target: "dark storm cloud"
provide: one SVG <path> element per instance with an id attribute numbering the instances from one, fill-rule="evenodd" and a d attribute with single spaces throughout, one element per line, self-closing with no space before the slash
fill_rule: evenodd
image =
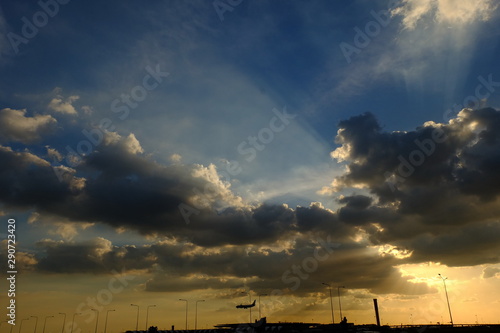
<path id="1" fill-rule="evenodd" d="M 390 223 L 390 221 L 399 220 L 393 210 L 383 207 L 379 207 L 373 204 L 373 198 L 363 195 L 353 195 L 351 196 L 343 196 L 337 201 L 345 206 L 339 208 L 337 213 L 339 220 L 347 224 L 356 226 L 361 225 L 365 225 L 369 223 L 379 223 L 379 221 L 383 221 L 386 223 Z"/>
<path id="2" fill-rule="evenodd" d="M 48 162 L 28 152 L 17 152 L 8 147 L 0 146 L 0 199 L 4 204 L 8 205 L 24 207 L 29 206 L 41 206 L 47 209 L 54 209 L 58 203 L 62 203 L 75 194 L 74 184 L 72 181 L 66 182 L 60 182 L 57 178 L 52 168 Z"/>
<path id="3" fill-rule="evenodd" d="M 229 208 L 218 214 L 207 214 L 193 220 L 189 229 L 184 230 L 189 238 L 198 245 L 207 246 L 219 246 L 227 244 L 241 245 L 248 244 L 259 244 L 273 242 L 286 237 L 296 229 L 294 211 L 284 205 L 269 205 L 265 204 L 252 208 L 245 208 L 239 209 Z"/>
<path id="4" fill-rule="evenodd" d="M 343 187 L 364 187 L 372 194 L 371 198 L 360 195 L 342 198 L 338 201 L 345 205 L 338 210 L 338 218 L 346 223 L 361 226 L 370 236 L 370 240 L 375 244 L 390 243 L 413 252 L 411 262 L 436 261 L 455 266 L 499 262 L 500 258 L 493 254 L 500 240 L 497 225 L 500 215 L 499 193 L 500 189 L 500 112 L 490 108 L 474 111 L 466 109 L 447 124 L 427 123 L 413 131 L 388 133 L 383 131 L 372 114 L 367 113 L 342 122 L 336 139 L 342 146 L 333 152 L 332 156 L 348 162 L 348 172 L 337 178 L 333 184 L 336 190 Z M 374 222 L 381 227 L 373 228 Z"/>
<path id="5" fill-rule="evenodd" d="M 158 275 L 147 281 L 145 290 L 154 292 L 157 291 L 163 292 L 168 291 L 174 291 L 183 292 L 195 290 L 204 290 L 211 289 L 215 290 L 220 289 L 236 289 L 242 287 L 242 281 L 239 279 L 230 279 L 222 277 L 221 278 L 215 277 L 175 277 L 168 275 Z"/>
<path id="6" fill-rule="evenodd" d="M 35 209 L 37 213 L 70 221 L 103 223 L 116 228 L 134 230 L 141 234 L 167 236 L 171 241 L 142 246 L 115 246 L 103 239 L 82 243 L 43 241 L 38 244 L 40 251 L 32 265 L 35 270 L 51 273 L 83 273 L 106 274 L 113 270 L 145 270 L 153 276 L 145 288 L 152 291 L 177 291 L 181 279 L 189 279 L 188 289 L 234 287 L 239 285 L 256 290 L 285 290 L 301 296 L 321 290 L 321 280 L 349 284 L 351 288 L 366 288 L 375 293 L 425 293 L 430 291 L 425 284 L 413 284 L 394 267 L 400 264 L 436 261 L 455 266 L 499 262 L 498 251 L 499 181 L 496 172 L 500 154 L 499 113 L 491 108 L 477 111 L 462 111 L 458 118 L 445 125 L 430 123 L 409 132 L 384 133 L 372 114 L 364 114 L 341 122 L 337 142 L 342 146 L 331 155 L 348 162 L 348 171 L 333 182 L 336 187 L 365 187 L 364 193 L 338 197 L 340 206 L 336 212 L 314 203 L 307 207 L 292 208 L 278 204 L 245 205 L 218 177 L 216 167 L 197 165 L 161 165 L 145 154 L 135 136 L 121 137 L 114 133 L 106 133 L 103 143 L 72 169 L 61 165 L 58 170 L 67 172 L 59 179 L 49 162 L 27 151 L 16 152 L 7 147 L 0 147 L 0 200 L 6 205 Z M 382 255 L 376 246 L 390 244 L 409 256 Z M 179 210 L 179 204 L 185 204 L 196 210 L 187 224 Z M 419 165 L 401 167 L 403 159 L 414 162 L 417 150 L 424 158 Z"/>
<path id="7" fill-rule="evenodd" d="M 125 138 L 109 134 L 104 143 L 72 169 L 60 166 L 55 170 L 47 161 L 28 152 L 17 153 L 6 147 L 0 148 L 0 157 L 3 162 L 0 168 L 0 198 L 4 203 L 23 208 L 34 208 L 39 213 L 74 221 L 103 223 L 118 228 L 132 229 L 142 234 L 157 234 L 177 237 L 205 246 L 256 244 L 274 242 L 299 230 L 322 230 L 336 232 L 341 236 L 349 233 L 334 217 L 333 213 L 321 208 L 304 208 L 299 210 L 300 218 L 297 222 L 296 211 L 284 205 L 265 204 L 256 206 L 244 206 L 219 179 L 214 168 L 197 165 L 161 165 L 139 152 L 143 150 L 133 135 Z M 197 212 L 187 224 L 179 209 L 180 203 L 189 205 Z M 211 191 L 201 192 L 209 186 Z M 325 218 L 315 219 L 323 214 Z M 312 216 L 309 211 L 316 210 Z"/>
<path id="8" fill-rule="evenodd" d="M 340 128 L 335 141 L 343 146 L 331 154 L 335 157 L 340 156 L 342 160 L 349 160 L 349 171 L 337 179 L 346 186 L 359 185 L 364 185 L 369 187 L 371 191 L 377 194 L 382 202 L 395 200 L 397 194 L 387 181 L 388 175 L 398 171 L 402 159 L 408 160 L 410 155 L 422 145 L 432 139 L 434 130 L 446 137 L 445 141 L 438 144 L 434 143 L 432 153 L 428 156 L 424 155 L 424 164 L 417 168 L 410 169 L 411 176 L 397 174 L 400 181 L 395 184 L 395 188 L 424 184 L 430 184 L 444 180 L 450 180 L 452 168 L 448 163 L 450 155 L 456 154 L 457 139 L 448 134 L 445 128 L 430 125 L 418 128 L 414 131 L 406 132 L 395 132 L 389 133 L 383 132 L 374 115 L 369 113 L 354 117 L 339 123 Z M 403 166 L 400 170 L 407 171 Z"/>
<path id="9" fill-rule="evenodd" d="M 340 285 L 348 285 L 352 289 L 367 289 L 374 293 L 382 294 L 387 293 L 418 294 L 424 294 L 432 291 L 425 283 L 409 283 L 409 277 L 402 277 L 400 271 L 395 267 L 403 262 L 392 256 L 381 256 L 377 250 L 352 242 L 338 245 L 330 254 L 323 253 L 320 260 L 314 254 L 318 244 L 311 241 L 308 246 L 303 242 L 299 242 L 294 249 L 285 264 L 285 270 L 280 266 L 270 266 L 271 273 L 268 278 L 251 281 L 247 285 L 254 290 L 266 290 L 279 289 L 291 294 L 303 296 L 325 290 L 322 282 L 334 282 Z"/>
<path id="10" fill-rule="evenodd" d="M 28 272 L 33 270 L 37 262 L 36 257 L 31 253 L 24 252 L 18 249 L 15 254 L 15 258 L 16 270 L 24 272 Z M 11 270 L 8 266 L 10 258 L 8 256 L 9 252 L 8 251 L 8 240 L 7 239 L 0 241 L 0 274 L 7 275 L 7 271 Z"/>
<path id="11" fill-rule="evenodd" d="M 137 248 L 133 246 L 128 246 L 118 247 L 112 246 L 111 242 L 102 238 L 96 238 L 96 239 L 80 243 L 69 243 L 61 241 L 44 240 L 36 243 L 37 247 L 42 250 L 38 255 L 37 262 L 33 267 L 39 271 L 49 273 L 63 273 L 67 274 L 78 273 L 103 274 L 108 274 L 114 271 L 118 271 L 136 269 L 150 269 L 154 261 L 150 256 L 151 251 L 147 248 Z"/>
<path id="12" fill-rule="evenodd" d="M 39 259 L 36 268 L 42 272 L 59 273 L 78 273 L 82 272 L 91 273 L 105 273 L 106 269 L 98 252 L 106 247 L 105 242 L 94 241 L 81 244 L 67 244 L 60 242 L 45 240 L 37 243 L 37 246 L 43 249 L 45 256 Z"/>
<path id="13" fill-rule="evenodd" d="M 413 250 L 413 254 L 408 260 L 417 263 L 428 261 L 439 262 L 444 262 L 449 266 L 463 266 L 483 264 L 490 264 L 500 262 L 500 222 L 492 222 L 490 223 L 478 223 L 467 225 L 463 227 L 450 230 L 446 233 L 436 235 L 426 234 L 418 236 L 407 242 L 402 242 L 401 244 Z"/>
<path id="14" fill-rule="evenodd" d="M 285 270 L 291 258 L 292 254 L 284 250 L 279 250 L 271 249 L 265 246 L 233 246 L 217 248 L 212 250 L 185 245 L 159 244 L 155 244 L 151 248 L 158 257 L 157 262 L 166 272 L 178 276 L 188 276 L 192 274 L 202 274 L 210 276 L 227 276 L 239 278 L 245 278 L 255 276 L 263 278 L 275 277 L 275 271 L 281 271 Z"/>
<path id="15" fill-rule="evenodd" d="M 500 175 L 498 171 L 500 167 L 500 112 L 490 108 L 476 111 L 469 111 L 464 114 L 465 118 L 461 127 L 474 127 L 475 137 L 461 150 L 460 166 L 456 168 L 458 185 L 461 191 L 467 194 L 475 195 L 484 200 L 492 200 L 496 198 L 500 192 Z"/>
<path id="16" fill-rule="evenodd" d="M 339 239 L 352 235 L 349 228 L 335 218 L 335 213 L 318 206 L 294 209 L 278 204 L 247 205 L 230 191 L 229 186 L 221 181 L 214 166 L 193 165 L 161 165 L 145 154 L 133 133 L 124 138 L 113 132 L 102 133 L 102 142 L 89 154 L 81 157 L 80 163 L 71 167 L 63 165 L 54 167 L 46 160 L 29 151 L 17 152 L 8 147 L 0 147 L 0 200 L 5 204 L 18 208 L 33 209 L 39 214 L 72 222 L 103 223 L 116 228 L 134 230 L 145 235 L 162 235 L 175 237 L 200 245 L 210 247 L 227 245 L 264 244 L 287 238 L 297 232 L 322 231 L 334 234 Z M 179 205 L 186 205 L 195 212 L 187 222 L 179 209 Z M 63 163 L 72 161 L 69 156 L 64 157 L 52 148 L 50 153 Z M 24 123 L 29 122 L 25 116 Z"/>
<path id="17" fill-rule="evenodd" d="M 327 235 L 335 241 L 343 242 L 354 237 L 356 230 L 346 223 L 340 220 L 338 214 L 328 209 L 326 209 L 319 203 L 313 203 L 308 207 L 297 207 L 295 211 L 298 229 L 303 235 L 319 234 L 324 236 Z"/>
<path id="18" fill-rule="evenodd" d="M 364 288 L 376 293 L 392 293 L 419 294 L 431 291 L 423 284 L 408 283 L 409 277 L 401 277 L 400 272 L 394 267 L 400 261 L 391 256 L 380 256 L 376 250 L 366 248 L 362 245 L 351 243 L 342 244 L 331 243 L 329 239 L 301 237 L 295 240 L 291 247 L 284 249 L 274 249 L 264 246 L 232 246 L 209 250 L 189 243 L 163 242 L 138 247 L 132 246 L 114 246 L 107 240 L 100 238 L 81 243 L 45 240 L 37 244 L 41 250 L 36 261 L 32 262 L 32 270 L 47 273 L 70 274 L 82 273 L 89 274 L 109 274 L 113 271 L 142 270 L 151 274 L 152 278 L 146 282 L 145 289 L 149 291 L 185 291 L 199 289 L 249 289 L 269 293 L 275 290 L 299 296 L 324 291 L 323 281 L 334 281 L 341 284 L 348 283 L 351 289 Z"/>
<path id="19" fill-rule="evenodd" d="M 422 186 L 433 185 L 452 185 L 464 194 L 472 194 L 485 199 L 491 199 L 500 193 L 500 178 L 496 172 L 500 163 L 499 141 L 500 127 L 500 112 L 489 108 L 475 111 L 469 110 L 462 111 L 457 119 L 453 119 L 448 125 L 429 123 L 413 131 L 387 133 L 382 131 L 374 116 L 369 113 L 341 122 L 337 142 L 343 145 L 337 152 L 343 154 L 343 158 L 349 160 L 349 172 L 338 179 L 345 185 L 365 184 L 383 201 L 394 201 L 417 190 Z M 389 173 L 400 177 L 393 180 L 393 187 L 387 180 Z"/>
<path id="20" fill-rule="evenodd" d="M 324 230 L 336 226 L 340 226 L 340 225 L 335 213 L 329 210 L 325 209 L 319 204 L 313 204 L 309 207 L 297 207 L 296 209 L 297 223 L 300 231 L 305 232 L 319 228 Z"/>
<path id="21" fill-rule="evenodd" d="M 295 212 L 284 205 L 263 205 L 252 207 L 242 205 L 226 186 L 218 180 L 215 168 L 198 165 L 161 165 L 140 153 L 142 149 L 133 135 L 124 138 L 109 134 L 107 140 L 73 169 L 58 167 L 59 176 L 47 161 L 27 152 L 17 153 L 6 147 L 0 148 L 0 158 L 3 162 L 0 168 L 0 200 L 13 206 L 35 208 L 38 213 L 62 217 L 75 221 L 104 223 L 115 227 L 135 230 L 142 234 L 161 234 L 183 238 L 205 246 L 218 246 L 226 244 L 249 244 L 275 241 L 295 229 Z M 180 204 L 190 205 L 197 212 L 187 224 L 179 209 Z M 204 191 L 209 186 L 211 191 Z"/>

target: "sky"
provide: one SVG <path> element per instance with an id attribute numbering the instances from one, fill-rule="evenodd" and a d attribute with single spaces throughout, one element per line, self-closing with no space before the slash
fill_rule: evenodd
<path id="1" fill-rule="evenodd" d="M 499 323 L 500 302 L 500 65 L 499 4 L 494 0 L 308 1 L 113 1 L 44 0 L 3 2 L 0 6 L 0 190 L 2 309 L 0 333 L 117 332 L 154 325 L 160 329 L 185 328 L 188 316 L 188 328 L 210 328 L 217 324 L 249 322 L 265 316 L 269 322 L 288 321 L 328 323 L 344 317 L 357 324 L 375 323 L 372 299 L 378 299 L 382 324 L 424 324 L 450 321 L 444 286 L 446 286 L 454 323 Z M 15 235 L 15 295 L 9 296 L 8 247 Z M 15 300 L 16 325 L 11 331 L 5 307 Z M 258 300 L 251 312 L 234 306 Z"/>

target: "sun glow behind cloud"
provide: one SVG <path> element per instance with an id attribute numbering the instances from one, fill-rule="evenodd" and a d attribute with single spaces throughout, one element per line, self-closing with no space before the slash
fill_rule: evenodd
<path id="1" fill-rule="evenodd" d="M 494 287 L 498 282 L 498 278 L 484 278 L 484 271 L 488 269 L 489 265 L 484 265 L 473 267 L 448 267 L 439 263 L 428 262 L 419 264 L 407 264 L 398 266 L 403 276 L 410 277 L 412 282 L 422 282 L 427 284 L 435 290 L 435 293 L 423 297 L 414 304 L 413 316 L 417 322 L 419 315 L 422 322 L 449 322 L 449 316 L 444 289 L 443 280 L 437 275 L 440 274 L 446 278 L 446 285 L 447 289 L 453 316 L 455 323 L 462 322 L 476 322 L 475 315 L 479 315 L 484 324 L 484 318 L 494 316 L 497 300 L 500 295 L 498 289 Z"/>

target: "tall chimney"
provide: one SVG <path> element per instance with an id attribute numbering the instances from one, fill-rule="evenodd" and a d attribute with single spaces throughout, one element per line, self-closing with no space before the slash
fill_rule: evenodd
<path id="1" fill-rule="evenodd" d="M 373 299 L 375 311 L 376 319 L 377 322 L 377 326 L 380 326 L 380 319 L 379 315 L 378 304 L 377 299 Z"/>

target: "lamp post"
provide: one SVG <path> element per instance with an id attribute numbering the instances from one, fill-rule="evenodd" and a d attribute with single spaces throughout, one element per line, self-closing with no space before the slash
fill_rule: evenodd
<path id="1" fill-rule="evenodd" d="M 8 321 L 4 320 L 6 321 L 2 321 L 0 322 L 0 326 L 1 328 L 1 324 L 6 323 L 8 323 Z M 11 329 L 13 326 L 15 325 L 11 325 Z"/>
<path id="2" fill-rule="evenodd" d="M 323 282 L 322 284 L 328 286 L 330 295 L 331 314 L 332 318 L 332 324 L 334 324 L 334 320 L 333 303 L 332 296 L 331 285 Z"/>
<path id="3" fill-rule="evenodd" d="M 453 321 L 452 316 L 451 309 L 448 296 L 445 280 L 448 278 L 444 278 L 441 274 L 438 274 L 438 275 L 443 281 L 446 297 L 449 313 L 450 318 L 450 322 L 453 327 Z"/>
<path id="4" fill-rule="evenodd" d="M 198 302 L 205 302 L 205 300 L 196 300 L 195 305 L 195 328 L 194 328 L 196 331 L 197 327 L 197 306 Z"/>
<path id="5" fill-rule="evenodd" d="M 342 310 L 341 305 L 340 288 L 345 288 L 345 286 L 338 286 L 337 289 L 338 293 L 339 307 L 340 316 L 340 320 L 343 320 Z"/>
<path id="6" fill-rule="evenodd" d="M 20 327 L 18 333 L 22 333 L 21 332 L 23 321 L 28 320 L 30 319 L 28 318 L 23 318 L 25 319 L 21 319 Z"/>
<path id="7" fill-rule="evenodd" d="M 63 323 L 61 333 L 64 333 L 64 330 L 66 318 L 66 313 L 58 313 L 64 315 Z"/>
<path id="8" fill-rule="evenodd" d="M 47 318 L 55 317 L 53 316 L 46 316 L 44 320 L 44 323 L 42 333 L 46 332 L 45 331 L 46 324 Z"/>
<path id="9" fill-rule="evenodd" d="M 136 331 L 138 331 L 138 327 L 139 313 L 139 305 L 133 304 L 130 305 L 132 306 L 136 306 L 137 308 L 137 312 L 136 327 Z"/>
<path id="10" fill-rule="evenodd" d="M 75 319 L 75 315 L 78 315 L 76 314 L 80 315 L 82 313 L 74 313 L 72 319 L 71 328 L 70 333 L 73 333 L 74 323 Z"/>
<path id="11" fill-rule="evenodd" d="M 95 309 L 91 309 L 91 310 L 96 312 L 97 313 L 96 322 L 95 329 L 95 333 L 97 333 L 98 324 L 99 316 L 99 311 Z"/>
<path id="12" fill-rule="evenodd" d="M 146 332 L 148 329 L 148 325 L 149 309 L 151 307 L 156 307 L 156 305 L 149 305 L 147 306 L 146 321 Z"/>
<path id="13" fill-rule="evenodd" d="M 107 310 L 105 320 L 105 324 L 104 333 L 106 333 L 107 329 L 107 325 L 108 317 L 109 312 L 116 311 L 113 309 L 111 310 Z"/>
<path id="14" fill-rule="evenodd" d="M 32 317 L 36 318 L 34 329 L 34 333 L 36 333 L 36 329 L 38 320 L 38 316 L 29 316 Z"/>
<path id="15" fill-rule="evenodd" d="M 252 321 L 251 310 L 253 308 L 249 307 L 249 323 L 253 322 Z M 247 294 L 248 294 L 249 298 L 249 302 L 252 303 L 251 299 L 251 295 L 250 292 L 242 292 L 240 293 Z"/>
<path id="16" fill-rule="evenodd" d="M 12 333 L 12 330 L 15 325 L 11 325 L 10 333 Z M 1 323 L 0 321 L 0 327 L 2 323 L 8 323 L 8 321 L 2 321 Z"/>
<path id="17" fill-rule="evenodd" d="M 186 303 L 186 312 L 185 310 L 186 314 L 185 325 L 185 330 L 189 329 L 188 328 L 188 300 L 186 299 L 178 299 L 181 301 L 185 301 Z"/>
<path id="18" fill-rule="evenodd" d="M 260 294 L 259 296 L 258 294 L 259 306 L 259 321 L 261 318 L 261 308 L 260 304 L 261 305 L 260 301 L 260 297 L 263 296 L 267 296 L 267 294 Z"/>

